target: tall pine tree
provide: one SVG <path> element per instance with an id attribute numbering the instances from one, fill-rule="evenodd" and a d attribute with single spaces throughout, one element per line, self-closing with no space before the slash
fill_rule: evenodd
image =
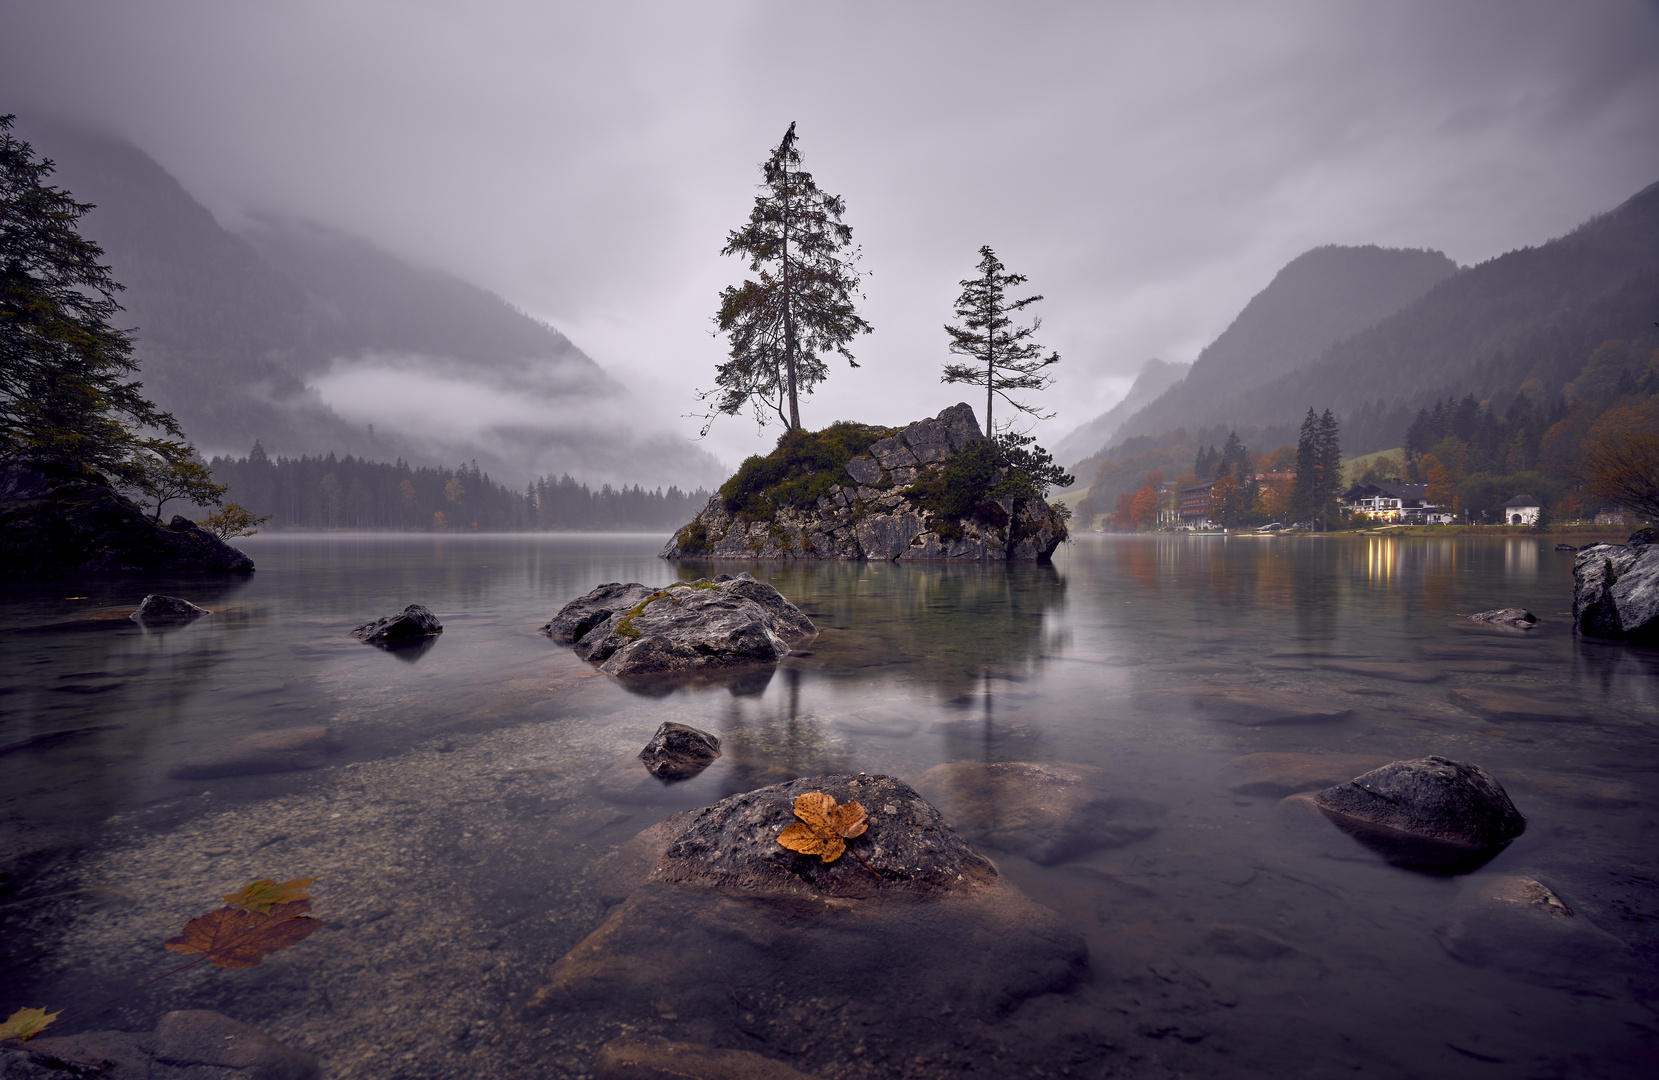
<path id="1" fill-rule="evenodd" d="M 757 277 L 722 291 L 716 320 L 719 330 L 729 336 L 729 360 L 717 368 L 716 388 L 698 396 L 714 406 L 705 419 L 704 434 L 718 414 L 734 415 L 749 403 L 762 427 L 774 412 L 789 430 L 800 429 L 799 397 L 827 377 L 828 368 L 821 354 L 836 351 L 857 367 L 848 345 L 855 336 L 872 330 L 853 305 L 861 280 L 856 268 L 857 249 L 850 250 L 852 229 L 841 221 L 845 201 L 818 190 L 811 174 L 801 169 L 794 122 L 762 167 L 763 183 L 745 227 L 731 232 L 720 254 L 744 256 Z"/>
<path id="2" fill-rule="evenodd" d="M 1027 281 L 1024 275 L 1009 273 L 988 245 L 980 248 L 979 276 L 959 282 L 964 288 L 954 306 L 961 325 L 946 325 L 951 352 L 974 359 L 974 364 L 947 363 L 941 382 L 983 385 L 986 392 L 985 430 L 988 437 L 995 437 L 992 415 L 995 398 L 1000 395 L 1013 409 L 1044 419 L 1051 415 L 1011 396 L 1009 391 L 1043 390 L 1053 382 L 1042 370 L 1060 361 L 1057 352 L 1044 357 L 1042 347 L 1030 339 L 1041 326 L 1041 317 L 1034 317 L 1030 326 L 1016 326 L 1010 316 L 1043 299 L 1040 294 L 1011 301 L 1006 291 Z"/>

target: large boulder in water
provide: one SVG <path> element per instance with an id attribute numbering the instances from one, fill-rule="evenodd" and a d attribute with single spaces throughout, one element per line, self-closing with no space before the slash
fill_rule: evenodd
<path id="1" fill-rule="evenodd" d="M 695 776 L 721 755 L 720 741 L 716 736 L 691 726 L 669 721 L 662 723 L 650 742 L 640 752 L 638 756 L 652 776 L 665 780 L 682 780 Z"/>
<path id="2" fill-rule="evenodd" d="M 1345 830 L 1395 863 L 1427 869 L 1473 868 L 1523 832 L 1526 823 L 1499 783 L 1479 766 L 1433 755 L 1420 759 L 1394 762 L 1318 792 L 1313 798 L 1319 808 Z"/>
<path id="3" fill-rule="evenodd" d="M 24 577 L 103 572 L 184 572 L 247 573 L 255 566 L 245 554 L 182 516 L 174 516 L 168 524 L 159 524 L 133 502 L 94 478 L 54 476 L 23 464 L 0 467 L 0 576 Z"/>
<path id="4" fill-rule="evenodd" d="M 140 624 L 172 624 L 185 623 L 209 615 L 210 611 L 181 598 L 158 594 L 151 594 L 144 597 L 139 606 L 129 617 Z"/>
<path id="5" fill-rule="evenodd" d="M 1651 541 L 1652 530 L 1641 530 L 1624 545 L 1597 544 L 1580 551 L 1574 560 L 1574 595 L 1573 610 L 1575 631 L 1583 636 L 1625 641 L 1637 644 L 1659 644 L 1659 545 Z"/>
<path id="6" fill-rule="evenodd" d="M 712 669 L 774 663 L 789 653 L 791 645 L 817 633 L 809 618 L 773 588 L 745 573 L 688 583 L 677 582 L 657 591 L 636 583 L 603 585 L 566 605 L 540 632 L 558 641 L 573 642 L 578 656 L 600 663 L 602 672 L 620 676 L 690 673 Z"/>
<path id="7" fill-rule="evenodd" d="M 411 604 L 400 613 L 383 617 L 353 629 L 352 636 L 363 642 L 387 648 L 396 648 L 420 644 L 443 632 L 442 624 L 428 608 L 418 604 Z"/>
<path id="8" fill-rule="evenodd" d="M 636 840 L 647 871 L 602 925 L 557 962 L 529 1007 L 533 1013 L 589 1008 L 677 1023 L 672 1037 L 721 1042 L 739 1028 L 754 1039 L 746 1045 L 767 1056 L 846 1054 L 852 1041 L 913 1047 L 917 1030 L 937 1032 L 964 1019 L 983 1023 L 1035 995 L 1070 989 L 1087 970 L 1086 944 L 1054 912 L 1031 901 L 944 823 L 937 811 L 907 785 L 892 777 L 839 774 L 798 779 L 730 797 L 712 806 L 674 816 Z M 777 839 L 796 820 L 795 799 L 819 791 L 844 804 L 857 801 L 868 814 L 867 829 L 832 863 L 784 848 Z M 756 1025 L 755 1015 L 791 1017 L 789 1025 Z"/>

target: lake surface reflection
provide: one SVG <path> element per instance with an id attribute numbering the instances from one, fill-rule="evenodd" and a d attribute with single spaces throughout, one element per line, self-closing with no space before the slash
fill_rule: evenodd
<path id="1" fill-rule="evenodd" d="M 322 933 L 250 970 L 193 969 L 77 1023 L 77 1028 L 147 1029 L 168 1009 L 214 1007 L 320 1056 L 327 1077 L 586 1076 L 598 1046 L 624 1030 L 613 1017 L 523 1019 L 517 1007 L 618 898 L 607 869 L 618 846 L 670 812 L 792 777 L 830 771 L 889 773 L 913 782 L 944 761 L 1044 761 L 1095 766 L 1108 793 L 1157 810 L 1156 830 L 1049 866 L 990 849 L 1002 872 L 1088 938 L 1091 980 L 1064 998 L 1033 999 L 1009 1020 L 1000 1063 L 951 1058 L 953 1035 L 918 1033 L 916 1050 L 818 1050 L 788 1063 L 813 1075 L 1114 1075 L 1651 1076 L 1659 997 L 1659 652 L 1581 642 L 1570 633 L 1571 557 L 1536 539 L 1340 537 L 1080 537 L 1047 566 L 663 564 L 660 537 L 276 537 L 243 541 L 260 568 L 248 582 L 112 579 L 8 586 L 0 613 L 6 673 L 0 707 L 4 962 L 0 1016 L 25 1005 L 79 1010 L 172 967 L 159 942 L 247 880 L 312 876 Z M 566 601 L 605 581 L 665 582 L 745 569 L 772 583 L 812 616 L 822 633 L 776 669 L 694 687 L 621 687 L 534 632 Z M 1282 800 L 1301 777 L 1429 754 L 1475 762 L 1499 778 L 1530 823 L 1526 834 L 1473 874 L 1441 877 L 1398 868 Z M 181 762 L 249 733 L 322 724 L 338 741 L 322 768 L 233 778 L 176 779 Z M 1480 913 L 1500 880 L 1518 875 L 1543 881 L 1575 912 L 1575 936 L 1532 938 Z M 725 755 L 695 780 L 664 787 L 632 758 L 665 719 L 714 731 Z M 1347 714 L 1331 722 L 1242 726 L 1180 706 L 1232 688 L 1290 693 Z M 420 655 L 385 653 L 349 639 L 349 629 L 415 601 L 438 613 L 446 633 Z M 181 594 L 215 613 L 186 627 L 149 632 L 124 618 L 147 592 Z M 1526 636 L 1477 629 L 1458 616 L 1505 605 L 1530 608 L 1544 623 Z M 784 1054 L 734 1031 L 726 1044 Z M 680 1035 L 669 1016 L 651 1031 Z"/>

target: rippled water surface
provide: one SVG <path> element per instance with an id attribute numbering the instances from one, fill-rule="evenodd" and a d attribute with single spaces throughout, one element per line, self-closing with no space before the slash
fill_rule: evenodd
<path id="1" fill-rule="evenodd" d="M 915 1046 L 793 1046 L 774 1029 L 695 1035 L 767 1054 L 820 1077 L 901 1075 L 1650 1077 L 1659 1046 L 1659 653 L 1576 640 L 1570 631 L 1571 557 L 1533 538 L 1081 537 L 1046 566 L 670 564 L 656 559 L 662 537 L 277 537 L 243 541 L 260 568 L 248 581 L 106 578 L 7 587 L 0 613 L 0 856 L 6 868 L 0 1008 L 88 1006 L 172 967 L 159 942 L 249 879 L 312 876 L 322 933 L 250 970 L 193 969 L 76 1023 L 78 1028 L 146 1029 L 170 1008 L 217 1008 L 319 1056 L 329 1077 L 584 1077 L 601 1042 L 629 1033 L 686 1037 L 670 1014 L 643 1027 L 603 1015 L 526 1017 L 520 1008 L 556 960 L 598 926 L 618 894 L 606 871 L 621 844 L 668 813 L 795 776 L 863 770 L 919 782 L 932 766 L 955 761 L 1056 761 L 1096 767 L 1101 789 L 1155 825 L 1049 865 L 988 848 L 1003 873 L 1088 939 L 1089 981 L 994 1022 L 915 1033 Z M 665 582 L 746 568 L 809 612 L 822 633 L 772 671 L 689 687 L 622 688 L 535 632 L 564 602 L 605 581 Z M 1327 823 L 1301 817 L 1263 763 L 1355 769 L 1430 753 L 1477 763 L 1499 778 L 1530 823 L 1525 835 L 1472 874 L 1433 875 L 1391 866 Z M 337 741 L 321 768 L 236 778 L 176 779 L 181 762 L 246 734 L 322 724 Z M 1545 882 L 1580 919 L 1572 939 L 1507 937 L 1503 922 L 1454 956 L 1492 883 L 1517 875 Z M 725 754 L 698 779 L 669 787 L 648 778 L 633 756 L 665 719 L 714 731 Z M 1227 689 L 1290 692 L 1340 719 L 1247 727 L 1180 705 Z M 417 601 L 437 612 L 446 631 L 426 652 L 394 655 L 354 642 L 349 629 Z M 124 618 L 147 592 L 181 594 L 214 614 L 162 633 Z M 1458 616 L 1501 606 L 1527 607 L 1544 621 L 1524 636 L 1477 629 Z"/>

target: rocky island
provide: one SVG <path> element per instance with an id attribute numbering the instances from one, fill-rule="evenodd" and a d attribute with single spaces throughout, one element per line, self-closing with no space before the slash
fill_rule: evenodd
<path id="1" fill-rule="evenodd" d="M 770 456 L 749 458 L 693 521 L 679 530 L 661 554 L 663 558 L 868 560 L 872 561 L 960 559 L 1012 561 L 1046 560 L 1068 535 L 1064 512 L 1048 505 L 1038 488 L 1022 483 L 1018 467 L 1009 465 L 997 442 L 984 437 L 971 406 L 963 402 L 898 429 L 844 422 L 817 432 L 789 431 Z"/>
<path id="2" fill-rule="evenodd" d="M 169 523 L 154 522 L 140 507 L 112 488 L 87 477 L 54 475 L 23 463 L 0 468 L 0 576 L 23 577 L 71 573 L 177 572 L 248 573 L 255 568 L 250 557 L 183 516 L 174 516 Z"/>

